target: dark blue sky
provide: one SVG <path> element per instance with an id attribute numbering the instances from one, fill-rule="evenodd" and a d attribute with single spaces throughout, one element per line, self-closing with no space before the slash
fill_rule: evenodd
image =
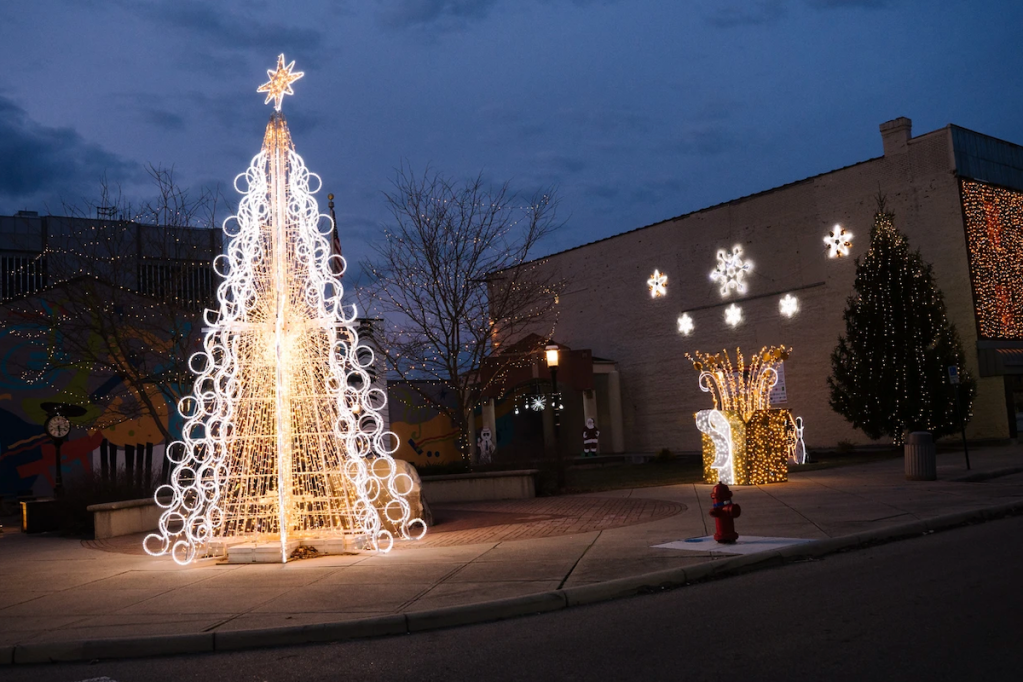
<path id="1" fill-rule="evenodd" d="M 559 185 L 567 227 L 546 249 L 558 250 L 880 155 L 879 123 L 900 116 L 912 117 L 916 134 L 952 123 L 1023 144 L 1023 4 L 1017 0 L 620 0 L 229 0 L 32 0 L 0 4 L 0 215 L 24 209 L 61 214 L 61 200 L 95 199 L 103 174 L 130 194 L 146 194 L 144 163 L 173 167 L 182 184 L 231 183 L 258 151 L 270 109 L 255 91 L 281 51 L 306 74 L 284 105 L 299 152 L 324 181 L 320 207 L 326 212 L 326 192 L 334 192 L 347 256 L 361 257 L 387 217 L 381 195 L 403 158 L 419 169 L 428 164 L 459 178 L 480 172 L 528 192 L 550 182 Z"/>

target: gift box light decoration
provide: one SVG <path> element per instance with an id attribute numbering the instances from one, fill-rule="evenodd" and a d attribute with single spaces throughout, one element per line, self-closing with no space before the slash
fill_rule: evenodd
<path id="1" fill-rule="evenodd" d="M 720 293 L 722 297 L 728 297 L 733 290 L 740 295 L 746 293 L 747 289 L 744 279 L 746 274 L 752 270 L 752 263 L 748 260 L 743 260 L 741 246 L 735 245 L 730 253 L 722 249 L 717 252 L 717 264 L 710 274 L 710 280 L 720 285 Z"/>
<path id="2" fill-rule="evenodd" d="M 772 409 L 770 405 L 770 392 L 778 380 L 777 364 L 786 360 L 791 350 L 781 346 L 763 349 L 747 363 L 738 349 L 734 364 L 726 351 L 713 355 L 697 351 L 694 357 L 687 354 L 695 369 L 700 372 L 699 384 L 702 391 L 711 393 L 715 408 L 696 413 L 696 425 L 703 435 L 704 480 L 709 483 L 724 482 L 731 485 L 754 485 L 788 480 L 786 461 L 790 452 L 789 437 L 790 414 L 788 410 Z"/>
<path id="3" fill-rule="evenodd" d="M 839 258 L 848 256 L 852 245 L 852 233 L 848 232 L 841 225 L 837 224 L 832 228 L 830 235 L 824 237 L 824 242 L 828 245 L 828 258 Z"/>
<path id="4" fill-rule="evenodd" d="M 804 439 L 804 426 L 802 417 L 793 417 L 790 411 L 789 416 L 789 423 L 787 427 L 788 443 L 789 456 L 787 462 L 792 465 L 801 465 L 807 463 L 807 454 Z"/>
<path id="5" fill-rule="evenodd" d="M 215 545 L 251 542 L 280 546 L 280 561 L 286 562 L 296 541 L 339 540 L 388 551 L 396 536 L 419 539 L 426 531 L 425 522 L 412 516 L 407 498 L 414 483 L 392 460 L 398 439 L 384 428 L 385 392 L 373 387 L 369 373 L 375 362 L 372 348 L 360 342 L 355 326 L 356 310 L 342 304 L 343 257 L 332 252 L 329 236 L 333 226 L 328 216 L 321 215 L 313 195 L 321 183 L 295 151 L 281 107 L 283 95 L 292 94 L 291 83 L 301 77 L 281 55 L 268 83 L 260 88 L 274 105 L 261 150 L 235 184 L 242 194 L 237 215 L 225 220 L 226 252 L 213 261 L 222 282 L 218 287 L 219 311 L 206 310 L 203 349 L 189 360 L 196 377 L 193 393 L 178 404 L 184 423 L 182 440 L 168 445 L 167 455 L 174 467 L 169 483 L 156 492 L 156 502 L 164 509 L 156 532 L 145 537 L 144 548 L 152 555 L 170 554 L 177 563 L 188 564 Z"/>
<path id="6" fill-rule="evenodd" d="M 647 281 L 647 283 L 651 297 L 654 298 L 662 297 L 666 295 L 667 276 L 656 269 Z"/>

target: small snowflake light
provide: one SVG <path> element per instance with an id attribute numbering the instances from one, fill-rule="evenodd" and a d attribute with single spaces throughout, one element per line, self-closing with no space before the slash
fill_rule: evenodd
<path id="1" fill-rule="evenodd" d="M 717 258 L 718 262 L 715 268 L 710 274 L 710 280 L 720 284 L 720 293 L 722 297 L 727 297 L 733 289 L 740 294 L 744 294 L 747 289 L 744 280 L 746 273 L 752 270 L 752 262 L 742 259 L 742 248 L 736 244 L 730 253 L 722 249 L 717 252 Z"/>
<path id="2" fill-rule="evenodd" d="M 546 405 L 546 400 L 544 396 L 534 396 L 531 400 L 529 406 L 533 411 L 539 412 L 544 410 Z"/>
<path id="3" fill-rule="evenodd" d="M 780 300 L 779 305 L 781 314 L 790 318 L 799 311 L 798 299 L 790 294 L 787 294 Z"/>
<path id="4" fill-rule="evenodd" d="M 695 327 L 693 320 L 688 313 L 684 313 L 678 317 L 678 331 L 685 336 L 689 336 L 693 331 Z"/>
<path id="5" fill-rule="evenodd" d="M 742 313 L 741 308 L 734 304 L 731 304 L 725 311 L 725 320 L 728 325 L 734 327 L 742 322 Z"/>
<path id="6" fill-rule="evenodd" d="M 851 239 L 853 235 L 837 224 L 832 229 L 830 234 L 824 238 L 824 242 L 828 245 L 828 254 L 829 258 L 840 258 L 849 255 L 849 251 L 852 245 Z"/>
<path id="7" fill-rule="evenodd" d="M 663 297 L 666 293 L 667 276 L 661 273 L 656 268 L 651 276 L 646 282 L 649 287 L 651 298 Z"/>

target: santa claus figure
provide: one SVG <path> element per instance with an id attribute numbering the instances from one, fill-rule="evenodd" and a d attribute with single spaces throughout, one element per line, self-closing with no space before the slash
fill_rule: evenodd
<path id="1" fill-rule="evenodd" d="M 597 457 L 599 441 L 599 430 L 596 426 L 593 418 L 587 418 L 585 424 L 583 431 L 583 457 Z"/>
<path id="2" fill-rule="evenodd" d="M 490 464 L 492 456 L 496 448 L 495 444 L 493 440 L 491 431 L 489 427 L 482 428 L 477 442 L 478 448 L 478 463 L 482 465 Z"/>

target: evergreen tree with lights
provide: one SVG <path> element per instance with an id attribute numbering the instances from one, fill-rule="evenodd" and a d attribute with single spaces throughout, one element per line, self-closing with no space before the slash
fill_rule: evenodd
<path id="1" fill-rule="evenodd" d="M 886 212 L 884 198 L 879 196 L 868 252 L 856 262 L 855 294 L 849 298 L 844 316 L 847 331 L 832 354 L 832 375 L 829 380 L 831 407 L 872 439 L 889 438 L 900 445 L 908 431 L 931 431 L 936 438 L 957 432 L 961 428 L 956 401 L 957 389 L 964 420 L 969 418 L 976 383 L 966 370 L 964 352 L 954 325 L 947 319 L 943 295 L 934 282 L 931 266 L 923 261 L 918 251 L 911 251 L 906 237 L 895 227 L 893 214 Z M 961 384 L 950 384 L 948 366 L 957 366 Z"/>
<path id="2" fill-rule="evenodd" d="M 206 310 L 203 348 L 188 361 L 196 376 L 193 394 L 179 403 L 185 422 L 181 441 L 168 445 L 168 458 L 176 464 L 170 483 L 157 491 L 157 501 L 165 508 L 157 532 L 146 537 L 145 550 L 154 555 L 170 554 L 178 563 L 189 563 L 213 544 L 253 543 L 268 547 L 284 563 L 301 542 L 314 545 L 333 539 L 388 551 L 395 537 L 418 538 L 427 530 L 423 521 L 412 517 L 408 496 L 414 484 L 391 457 L 398 444 L 395 435 L 384 429 L 385 392 L 372 386 L 373 351 L 358 338 L 355 308 L 342 303 L 344 260 L 330 245 L 331 219 L 320 213 L 314 196 L 320 182 L 296 152 L 280 105 L 285 94 L 292 94 L 291 83 L 301 77 L 281 55 L 268 83 L 259 88 L 275 106 L 264 135 L 263 147 L 235 183 L 242 195 L 237 214 L 223 223 L 228 247 L 213 263 L 223 282 L 218 287 L 219 310 Z"/>

